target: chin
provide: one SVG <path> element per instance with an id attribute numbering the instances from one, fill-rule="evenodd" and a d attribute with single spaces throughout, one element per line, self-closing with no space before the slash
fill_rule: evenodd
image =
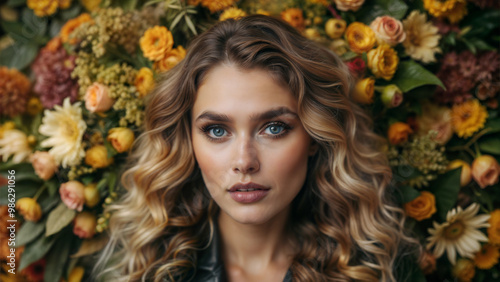
<path id="1" fill-rule="evenodd" d="M 238 208 L 233 208 L 224 212 L 232 219 L 236 222 L 242 224 L 257 225 L 264 224 L 270 220 L 273 216 L 264 212 L 263 208 L 249 207 L 240 207 Z"/>

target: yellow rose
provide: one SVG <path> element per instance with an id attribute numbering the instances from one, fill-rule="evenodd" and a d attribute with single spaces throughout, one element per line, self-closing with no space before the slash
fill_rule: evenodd
<path id="1" fill-rule="evenodd" d="M 297 8 L 289 8 L 281 12 L 281 18 L 295 28 L 301 31 L 305 29 L 305 22 L 303 16 L 303 12 L 301 9 Z"/>
<path id="2" fill-rule="evenodd" d="M 374 33 L 372 29 L 368 26 L 360 22 L 352 22 L 347 28 L 345 34 L 346 39 L 352 51 L 358 53 L 368 52 L 370 50 L 374 47 L 377 41 Z"/>
<path id="3" fill-rule="evenodd" d="M 162 26 L 157 26 L 148 29 L 140 39 L 140 47 L 145 57 L 153 61 L 157 61 L 162 59 L 172 48 L 174 43 L 172 34 L 166 27 Z"/>
<path id="4" fill-rule="evenodd" d="M 431 193 L 427 191 L 422 191 L 418 197 L 413 200 L 409 202 L 404 204 L 404 208 L 407 215 L 419 221 L 429 218 L 436 212 L 435 201 L 435 196 Z"/>
<path id="5" fill-rule="evenodd" d="M 80 266 L 79 266 L 72 268 L 71 272 L 68 277 L 68 282 L 81 282 L 82 279 L 84 274 L 84 268 Z"/>
<path id="6" fill-rule="evenodd" d="M 18 200 L 17 200 L 16 204 L 16 208 L 24 218 L 25 220 L 30 221 L 36 222 L 37 221 L 41 218 L 42 213 L 40 205 L 39 205 L 35 199 L 26 197 Z"/>
<path id="7" fill-rule="evenodd" d="M 85 205 L 91 208 L 95 206 L 99 203 L 100 199 L 100 195 L 99 192 L 96 187 L 97 185 L 94 183 L 85 186 L 84 191 L 84 195 Z"/>
<path id="8" fill-rule="evenodd" d="M 183 47 L 179 45 L 177 48 L 173 49 L 169 52 L 166 54 L 164 58 L 156 62 L 155 62 L 154 66 L 155 70 L 162 72 L 167 71 L 171 69 L 177 65 L 181 60 L 183 60 L 186 55 L 186 51 Z"/>
<path id="9" fill-rule="evenodd" d="M 91 166 L 95 169 L 96 168 L 103 168 L 109 166 L 112 162 L 113 164 L 113 158 L 108 158 L 107 151 L 107 150 L 104 145 L 97 145 L 93 147 L 92 147 L 86 151 L 85 160 L 86 164 Z"/>
<path id="10" fill-rule="evenodd" d="M 396 71 L 399 61 L 399 59 L 396 51 L 386 44 L 383 44 L 367 53 L 368 67 L 374 75 L 378 78 L 382 78 L 386 80 L 390 80 L 394 75 Z"/>
<path id="11" fill-rule="evenodd" d="M 356 102 L 364 104 L 368 104 L 373 103 L 374 89 L 374 85 L 375 81 L 372 77 L 367 77 L 357 82 L 356 87 L 355 85 L 355 90 L 353 93 L 353 98 Z"/>
<path id="12" fill-rule="evenodd" d="M 140 95 L 139 96 L 139 97 L 143 97 L 147 95 L 154 87 L 155 82 L 154 80 L 153 73 L 149 68 L 145 67 L 143 67 L 137 72 L 134 83 L 135 86 Z"/>
<path id="13" fill-rule="evenodd" d="M 58 0 L 28 0 L 27 2 L 27 6 L 34 11 L 35 15 L 39 16 L 37 17 L 42 17 L 51 15 L 55 13 L 59 5 Z"/>
<path id="14" fill-rule="evenodd" d="M 346 21 L 342 19 L 331 18 L 326 22 L 325 27 L 325 31 L 328 36 L 333 39 L 336 39 L 341 37 L 346 29 Z"/>
<path id="15" fill-rule="evenodd" d="M 389 127 L 388 132 L 388 136 L 389 142 L 393 145 L 397 145 L 406 142 L 408 139 L 409 135 L 413 132 L 409 125 L 405 123 L 401 122 L 396 122 Z"/>
<path id="16" fill-rule="evenodd" d="M 490 213 L 490 217 L 489 222 L 490 225 L 487 230 L 489 241 L 492 244 L 500 244 L 500 209 L 496 209 Z"/>
<path id="17" fill-rule="evenodd" d="M 447 167 L 447 170 L 451 170 L 455 169 L 459 167 L 462 167 L 461 172 L 460 182 L 460 186 L 463 187 L 470 183 L 472 177 L 470 165 L 464 161 L 459 159 L 456 159 L 449 163 Z"/>
<path id="18" fill-rule="evenodd" d="M 132 130 L 128 128 L 124 127 L 116 127 L 118 128 L 113 128 L 108 131 L 108 135 L 107 139 L 112 145 L 116 150 L 117 152 L 121 153 L 129 150 L 133 143 L 134 139 L 134 134 Z"/>
<path id="19" fill-rule="evenodd" d="M 77 42 L 76 38 L 70 38 L 71 33 L 82 24 L 86 22 L 91 22 L 93 21 L 91 17 L 88 13 L 84 13 L 79 16 L 73 19 L 67 21 L 61 29 L 60 34 L 62 42 L 67 42 L 71 44 L 76 44 Z"/>

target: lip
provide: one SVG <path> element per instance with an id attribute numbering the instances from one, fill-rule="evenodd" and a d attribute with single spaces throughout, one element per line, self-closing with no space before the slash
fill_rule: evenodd
<path id="1" fill-rule="evenodd" d="M 268 194 L 270 189 L 258 184 L 252 183 L 243 184 L 239 183 L 232 186 L 228 191 L 232 199 L 240 203 L 253 203 L 259 201 L 264 198 Z M 238 189 L 259 189 L 252 191 L 238 191 Z"/>

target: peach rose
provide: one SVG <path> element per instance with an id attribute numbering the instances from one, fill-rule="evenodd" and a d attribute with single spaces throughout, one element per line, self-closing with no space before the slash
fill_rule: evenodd
<path id="1" fill-rule="evenodd" d="M 84 239 L 92 238 L 94 236 L 97 223 L 96 217 L 91 213 L 86 211 L 85 211 L 76 215 L 74 222 L 73 233 L 79 237 L 79 238 Z"/>
<path id="2" fill-rule="evenodd" d="M 16 208 L 24 218 L 25 220 L 30 221 L 36 222 L 37 221 L 41 218 L 42 213 L 40 205 L 39 205 L 35 199 L 26 197 L 24 198 L 18 199 L 16 203 Z"/>
<path id="3" fill-rule="evenodd" d="M 338 10 L 343 11 L 347 11 L 351 10 L 352 11 L 356 11 L 360 9 L 365 0 L 334 0 L 335 3 Z"/>
<path id="4" fill-rule="evenodd" d="M 388 16 L 382 16 L 377 18 L 370 24 L 370 28 L 375 32 L 375 35 L 379 44 L 386 43 L 390 45 L 390 46 L 394 46 L 404 41 L 406 37 L 405 31 L 404 31 L 402 22 L 392 17 Z"/>
<path id="5" fill-rule="evenodd" d="M 63 202 L 68 208 L 73 210 L 82 211 L 85 200 L 84 191 L 84 185 L 78 181 L 73 180 L 65 183 L 61 184 L 59 191 L 61 198 Z"/>
<path id="6" fill-rule="evenodd" d="M 479 185 L 483 189 L 488 186 L 493 185 L 499 182 L 500 168 L 499 164 L 495 158 L 489 155 L 483 155 L 478 157 L 473 161 L 472 166 L 472 177 Z"/>
<path id="7" fill-rule="evenodd" d="M 427 191 L 422 191 L 418 197 L 413 200 L 409 202 L 404 204 L 404 208 L 407 215 L 419 221 L 429 218 L 436 212 L 435 200 L 435 196 L 431 193 Z"/>
<path id="8" fill-rule="evenodd" d="M 105 85 L 95 82 L 87 90 L 84 98 L 85 102 L 85 105 L 88 110 L 92 112 L 104 112 L 110 109 L 114 103 L 114 101 L 109 95 L 109 89 Z"/>
<path id="9" fill-rule="evenodd" d="M 117 127 L 109 130 L 107 139 L 112 145 L 117 152 L 121 153 L 129 150 L 132 145 L 135 138 L 132 130 L 128 128 L 124 127 Z"/>
<path id="10" fill-rule="evenodd" d="M 471 172 L 471 168 L 468 163 L 462 160 L 458 159 L 456 159 L 449 163 L 447 167 L 447 170 L 451 170 L 455 169 L 459 167 L 462 167 L 460 181 L 460 186 L 463 187 L 467 185 L 471 180 L 472 176 Z"/>
<path id="11" fill-rule="evenodd" d="M 31 162 L 36 174 L 43 180 L 47 180 L 51 178 L 57 170 L 57 165 L 53 157 L 48 152 L 42 151 L 37 151 L 30 156 L 30 162 Z"/>
<path id="12" fill-rule="evenodd" d="M 407 141 L 409 136 L 413 132 L 409 125 L 405 123 L 401 122 L 396 122 L 389 127 L 388 132 L 388 136 L 389 142 L 393 145 L 397 145 L 403 143 Z"/>

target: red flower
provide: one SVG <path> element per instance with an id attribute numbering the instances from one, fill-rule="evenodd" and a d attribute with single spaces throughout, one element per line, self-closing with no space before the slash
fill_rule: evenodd
<path id="1" fill-rule="evenodd" d="M 26 268 L 22 270 L 22 274 L 29 280 L 27 281 L 43 281 L 44 279 L 44 274 L 46 263 L 45 257 L 31 264 Z"/>
<path id="2" fill-rule="evenodd" d="M 359 57 L 357 57 L 354 59 L 346 63 L 350 70 L 351 74 L 357 78 L 359 78 L 363 77 L 366 69 L 366 67 L 365 63 L 363 59 Z"/>

